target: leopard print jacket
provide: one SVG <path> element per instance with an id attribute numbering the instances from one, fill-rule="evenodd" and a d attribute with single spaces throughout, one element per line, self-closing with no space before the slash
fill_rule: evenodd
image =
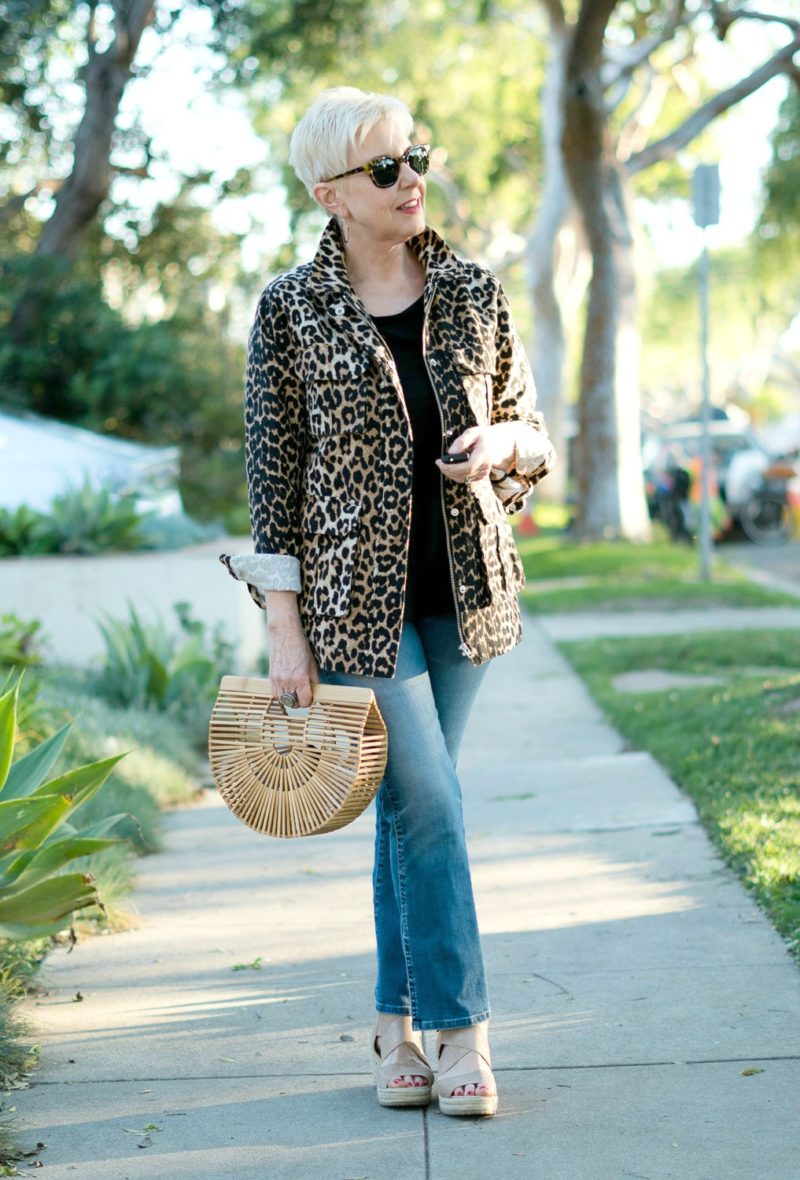
<path id="1" fill-rule="evenodd" d="M 269 282 L 260 300 L 250 339 L 245 394 L 246 462 L 255 554 L 219 556 L 231 574 L 246 583 L 255 602 L 264 607 L 263 592 L 270 589 L 297 590 L 302 624 L 320 668 L 390 678 L 395 672 L 402 625 L 412 486 L 411 428 L 393 358 L 349 283 L 337 222 L 330 221 L 313 260 Z M 536 409 L 532 375 L 498 279 L 478 265 L 460 260 L 434 231 L 428 229 L 407 243 L 424 266 L 424 354 L 441 413 L 442 433 L 497 422 L 516 422 L 514 457 L 501 484 L 485 479 L 465 484 L 442 478 L 442 497 L 462 654 L 477 665 L 509 650 L 522 638 L 518 594 L 525 578 L 507 518 L 553 465 L 552 447 L 542 448 L 543 421 Z"/>

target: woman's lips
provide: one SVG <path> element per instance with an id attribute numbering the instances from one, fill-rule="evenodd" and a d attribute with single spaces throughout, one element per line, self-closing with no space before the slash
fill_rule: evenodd
<path id="1" fill-rule="evenodd" d="M 405 213 L 413 213 L 421 209 L 422 206 L 421 197 L 416 197 L 398 207 L 398 211 Z"/>

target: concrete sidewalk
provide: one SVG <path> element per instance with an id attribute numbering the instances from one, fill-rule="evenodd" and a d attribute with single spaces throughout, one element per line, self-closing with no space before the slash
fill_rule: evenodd
<path id="1" fill-rule="evenodd" d="M 716 857 L 690 803 L 646 754 L 627 752 L 540 627 L 529 618 L 524 643 L 490 669 L 461 762 L 474 875 L 493 1001 L 493 1049 L 501 1100 L 497 1118 L 473 1121 L 377 1107 L 367 1066 L 373 979 L 370 885 L 372 811 L 340 833 L 298 842 L 267 841 L 237 823 L 215 797 L 167 817 L 165 852 L 141 862 L 137 931 L 84 941 L 71 953 L 55 951 L 43 974 L 50 992 L 30 1006 L 43 1050 L 35 1085 L 14 1099 L 30 1140 L 48 1144 L 40 1157 L 51 1180 L 254 1179 L 265 1180 L 481 1180 L 617 1180 L 795 1180 L 799 1173 L 800 973 L 777 935 L 734 876 Z M 261 957 L 261 968 L 232 969 Z"/>

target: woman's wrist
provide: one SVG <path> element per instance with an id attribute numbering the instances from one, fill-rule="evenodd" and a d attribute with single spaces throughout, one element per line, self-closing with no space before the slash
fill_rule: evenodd
<path id="1" fill-rule="evenodd" d="M 268 631 L 272 634 L 284 634 L 302 630 L 297 595 L 295 591 L 265 591 L 264 596 L 267 618 Z"/>

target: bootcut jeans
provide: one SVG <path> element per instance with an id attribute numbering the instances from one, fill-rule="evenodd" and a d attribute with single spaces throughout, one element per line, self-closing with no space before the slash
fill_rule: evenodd
<path id="1" fill-rule="evenodd" d="M 470 710 L 488 665 L 474 666 L 459 651 L 459 638 L 455 614 L 424 617 L 404 623 L 394 678 L 361 676 L 319 669 L 321 683 L 372 687 L 388 731 L 388 758 L 385 776 L 376 797 L 376 831 L 373 888 L 378 967 L 375 999 L 377 1011 L 411 1015 L 414 1029 L 431 1030 L 465 1027 L 488 1019 L 490 1011 L 465 839 L 460 783 L 454 767 Z"/>

